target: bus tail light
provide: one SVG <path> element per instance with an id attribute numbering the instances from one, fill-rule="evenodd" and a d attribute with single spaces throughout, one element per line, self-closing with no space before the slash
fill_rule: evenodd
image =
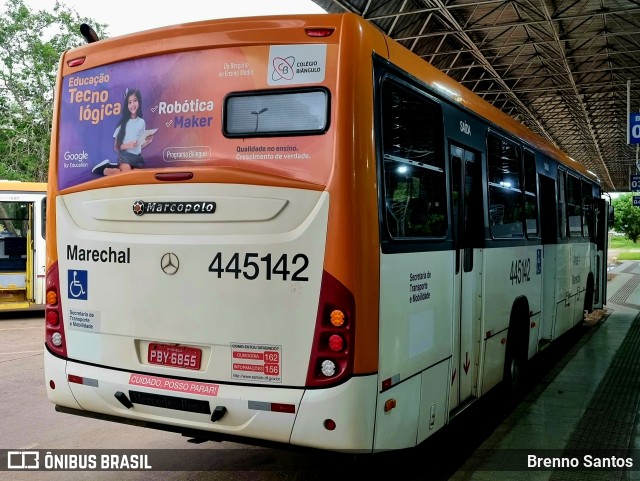
<path id="1" fill-rule="evenodd" d="M 339 352 L 343 350 L 344 346 L 344 340 L 341 336 L 337 334 L 332 334 L 329 338 L 328 342 L 329 348 L 333 351 Z"/>
<path id="2" fill-rule="evenodd" d="M 349 378 L 353 372 L 354 335 L 355 319 L 355 301 L 351 292 L 340 282 L 324 270 L 318 308 L 313 342 L 307 376 L 306 387 L 322 387 L 339 384 Z"/>
<path id="3" fill-rule="evenodd" d="M 305 28 L 305 30 L 306 34 L 310 37 L 326 37 L 330 36 L 334 33 L 335 29 L 333 28 L 326 28 L 316 27 L 314 28 Z"/>
<path id="4" fill-rule="evenodd" d="M 79 57 L 67 61 L 67 65 L 70 67 L 75 67 L 84 64 L 86 57 Z"/>
<path id="5" fill-rule="evenodd" d="M 60 296 L 58 263 L 56 261 L 47 272 L 46 279 L 45 336 L 46 345 L 51 352 L 62 357 L 67 357 L 67 353 L 64 328 L 63 323 L 62 309 Z"/>

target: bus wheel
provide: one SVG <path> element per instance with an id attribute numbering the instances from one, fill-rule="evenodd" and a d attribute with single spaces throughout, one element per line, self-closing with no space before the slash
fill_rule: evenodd
<path id="1" fill-rule="evenodd" d="M 510 349 L 508 345 L 512 343 L 512 339 L 507 342 L 507 347 L 504 370 L 504 381 L 507 388 L 512 391 L 517 392 L 522 390 L 525 381 L 526 357 L 516 351 L 518 349 Z"/>
<path id="2" fill-rule="evenodd" d="M 528 345 L 528 331 L 524 324 L 516 322 L 517 320 L 528 319 L 527 313 L 528 309 L 514 309 L 508 331 L 506 347 L 503 381 L 507 389 L 515 393 L 521 392 L 526 384 L 526 376 Z"/>

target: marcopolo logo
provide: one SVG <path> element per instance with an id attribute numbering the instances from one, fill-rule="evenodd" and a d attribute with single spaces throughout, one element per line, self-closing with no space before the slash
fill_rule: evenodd
<path id="1" fill-rule="evenodd" d="M 216 210 L 216 203 L 211 201 L 201 202 L 145 202 L 141 200 L 138 200 L 133 203 L 133 211 L 135 215 L 140 216 L 147 214 L 213 214 Z"/>

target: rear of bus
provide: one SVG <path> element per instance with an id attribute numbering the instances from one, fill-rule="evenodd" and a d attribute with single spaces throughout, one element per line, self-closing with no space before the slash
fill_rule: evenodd
<path id="1" fill-rule="evenodd" d="M 372 450 L 376 398 L 378 251 L 375 166 L 371 158 L 372 105 L 371 54 L 355 57 L 344 45 L 355 51 L 365 35 L 374 36 L 378 50 L 385 49 L 381 34 L 350 16 L 321 15 L 203 22 L 95 42 L 65 53 L 60 62 L 50 160 L 45 371 L 48 397 L 62 411 L 221 439 L 265 440 L 326 449 Z M 134 118 L 137 130 L 131 143 L 135 165 L 115 151 L 118 129 L 127 128 Z M 354 158 L 365 167 L 356 186 Z M 131 92 L 136 92 L 137 115 L 130 109 Z M 369 81 L 357 90 L 356 78 Z M 354 112 L 368 120 L 355 123 Z"/>

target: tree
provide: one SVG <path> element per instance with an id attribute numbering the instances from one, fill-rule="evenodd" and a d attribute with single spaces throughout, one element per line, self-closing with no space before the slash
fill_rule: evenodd
<path id="1" fill-rule="evenodd" d="M 614 230 L 625 233 L 626 237 L 635 243 L 640 237 L 640 207 L 633 206 L 633 193 L 625 193 L 612 201 L 615 215 L 614 224 Z"/>
<path id="2" fill-rule="evenodd" d="M 0 16 L 0 178 L 29 181 L 46 181 L 47 175 L 54 92 L 59 58 L 64 51 L 85 43 L 79 29 L 82 23 L 89 23 L 101 36 L 107 26 L 94 23 L 91 19 L 80 17 L 76 11 L 57 1 L 52 11 L 33 11 L 21 0 L 4 0 L 5 8 Z"/>

